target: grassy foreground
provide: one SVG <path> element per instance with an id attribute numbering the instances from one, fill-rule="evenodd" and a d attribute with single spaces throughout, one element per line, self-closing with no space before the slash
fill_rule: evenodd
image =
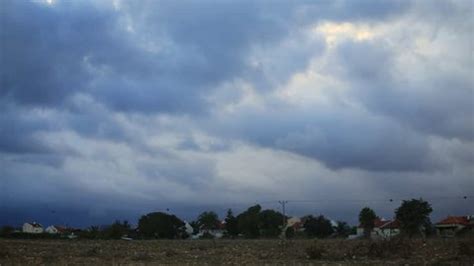
<path id="1" fill-rule="evenodd" d="M 474 265 L 474 239 L 431 239 L 424 242 L 420 240 L 369 241 L 355 240 L 294 240 L 283 242 L 279 240 L 138 240 L 131 241 L 117 240 L 18 240 L 0 239 L 0 265 L 21 264 L 54 264 L 83 265 L 98 264 L 102 265 L 121 264 L 177 264 L 182 265 L 249 264 L 326 265 L 352 264 L 357 265 L 406 265 Z"/>

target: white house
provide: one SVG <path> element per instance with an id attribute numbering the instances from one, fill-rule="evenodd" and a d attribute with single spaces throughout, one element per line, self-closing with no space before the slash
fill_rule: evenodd
<path id="1" fill-rule="evenodd" d="M 400 234 L 400 226 L 398 221 L 396 220 L 388 220 L 377 218 L 374 221 L 374 227 L 371 232 L 370 235 L 371 238 L 380 238 L 387 239 L 395 236 L 399 234 Z M 357 234 L 358 235 L 350 237 L 353 238 L 362 237 L 364 234 L 364 229 L 360 224 L 357 228 Z"/>
<path id="2" fill-rule="evenodd" d="M 437 223 L 435 226 L 437 230 L 437 234 L 440 236 L 445 237 L 453 237 L 462 232 L 468 230 L 472 228 L 474 228 L 474 216 L 448 216 L 448 217 Z"/>
<path id="3" fill-rule="evenodd" d="M 389 220 L 376 228 L 374 228 L 374 233 L 375 237 L 386 239 L 388 239 L 395 236 L 400 234 L 400 225 L 398 221 L 396 220 Z"/>
<path id="4" fill-rule="evenodd" d="M 53 234 L 61 234 L 66 233 L 66 228 L 62 226 L 54 225 L 49 225 L 45 230 L 46 233 Z"/>
<path id="5" fill-rule="evenodd" d="M 43 228 L 41 224 L 34 222 L 30 223 L 24 223 L 22 228 L 22 232 L 27 233 L 32 233 L 34 234 L 43 233 Z"/>
<path id="6" fill-rule="evenodd" d="M 192 226 L 186 221 L 183 223 L 185 223 L 184 228 L 185 228 L 185 232 L 190 236 L 193 234 L 194 230 Z"/>
<path id="7" fill-rule="evenodd" d="M 206 233 L 211 235 L 214 238 L 222 238 L 224 235 L 225 230 L 225 226 L 226 222 L 225 221 L 221 221 L 218 225 L 218 227 L 213 229 L 208 229 L 200 228 L 198 233 L 194 235 L 192 235 L 191 239 L 198 239 L 204 236 Z"/>
<path id="8" fill-rule="evenodd" d="M 297 230 L 298 231 L 304 231 L 304 222 L 300 219 L 302 218 L 296 217 L 291 217 L 287 219 L 286 227 L 284 231 L 286 231 L 287 228 L 292 227 L 296 233 Z"/>

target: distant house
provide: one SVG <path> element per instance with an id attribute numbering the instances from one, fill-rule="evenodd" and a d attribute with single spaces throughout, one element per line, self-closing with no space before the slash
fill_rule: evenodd
<path id="1" fill-rule="evenodd" d="M 46 233 L 53 234 L 64 234 L 68 232 L 67 228 L 63 226 L 55 225 L 49 225 L 45 230 Z"/>
<path id="2" fill-rule="evenodd" d="M 300 217 L 290 217 L 287 221 L 286 228 L 292 227 L 293 228 L 295 232 L 302 231 L 304 231 L 304 224 Z"/>
<path id="3" fill-rule="evenodd" d="M 396 220 L 388 220 L 377 218 L 374 221 L 374 227 L 371 232 L 371 235 L 370 233 L 371 238 L 380 238 L 387 239 L 395 236 L 399 234 L 400 234 L 400 225 L 398 221 Z M 360 224 L 357 228 L 357 236 L 361 238 L 364 234 L 364 229 Z"/>
<path id="4" fill-rule="evenodd" d="M 187 235 L 191 236 L 193 234 L 194 230 L 192 226 L 186 221 L 184 221 L 185 225 L 184 223 L 184 229 Z"/>
<path id="5" fill-rule="evenodd" d="M 381 237 L 386 239 L 389 238 L 393 237 L 400 234 L 400 224 L 398 220 L 388 220 L 377 228 L 374 228 L 375 234 L 376 236 Z"/>
<path id="6" fill-rule="evenodd" d="M 449 216 L 439 222 L 435 224 L 436 230 L 438 235 L 444 237 L 453 237 L 464 232 L 470 231 L 474 226 L 474 215 L 470 216 Z"/>
<path id="7" fill-rule="evenodd" d="M 22 232 L 26 233 L 30 233 L 35 234 L 43 233 L 43 228 L 41 224 L 34 222 L 30 223 L 24 223 L 22 228 Z"/>
<path id="8" fill-rule="evenodd" d="M 214 238 L 222 238 L 224 235 L 225 230 L 225 226 L 226 222 L 225 221 L 221 221 L 218 225 L 217 228 L 211 229 L 206 229 L 202 227 L 200 228 L 198 233 L 192 236 L 192 239 L 198 239 L 204 236 L 207 234 L 211 235 Z"/>

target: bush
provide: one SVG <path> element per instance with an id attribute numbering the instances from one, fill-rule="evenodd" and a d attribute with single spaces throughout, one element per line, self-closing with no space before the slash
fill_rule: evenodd
<path id="1" fill-rule="evenodd" d="M 109 226 L 107 226 L 100 232 L 100 236 L 105 239 L 119 239 L 123 236 L 128 234 L 131 230 L 131 226 L 130 225 L 126 220 L 122 222 L 118 220 Z M 98 232 L 93 230 L 95 230 L 95 228 L 90 228 L 91 235 L 89 236 L 94 237 L 94 234 Z"/>
<path id="2" fill-rule="evenodd" d="M 101 236 L 101 232 L 99 227 L 97 226 L 92 226 L 81 232 L 80 231 L 79 236 L 80 238 L 91 239 L 99 239 Z"/>
<path id="3" fill-rule="evenodd" d="M 204 232 L 202 236 L 201 235 L 200 239 L 214 239 L 214 236 L 210 233 L 206 231 L 207 232 Z"/>
<path id="4" fill-rule="evenodd" d="M 3 226 L 0 230 L 0 237 L 8 237 L 15 231 L 14 227 L 10 226 L 6 225 L 8 226 Z"/>
<path id="5" fill-rule="evenodd" d="M 286 238 L 291 239 L 295 237 L 295 231 L 293 227 L 288 227 L 285 232 L 285 236 Z"/>

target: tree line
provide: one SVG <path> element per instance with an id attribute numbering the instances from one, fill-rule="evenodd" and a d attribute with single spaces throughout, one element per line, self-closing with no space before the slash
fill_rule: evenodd
<path id="1" fill-rule="evenodd" d="M 217 214 L 212 211 L 206 211 L 200 214 L 195 221 L 191 221 L 192 235 L 202 231 L 202 238 L 212 238 L 213 236 L 211 232 L 215 230 L 222 230 L 224 234 L 223 236 L 229 238 L 275 238 L 283 235 L 289 238 L 294 237 L 296 233 L 293 227 L 284 227 L 288 218 L 278 211 L 270 209 L 263 210 L 259 204 L 250 207 L 238 215 L 234 215 L 233 211 L 229 209 L 224 220 L 220 221 Z M 190 235 L 186 230 L 184 222 L 174 215 L 161 212 L 154 212 L 145 215 L 140 218 L 138 223 L 137 232 L 142 238 L 166 238 L 171 239 L 188 238 Z M 302 224 L 303 232 L 310 237 L 315 237 L 324 238 L 331 235 L 336 236 L 345 237 L 351 233 L 352 228 L 345 222 L 339 222 L 334 227 L 330 220 L 322 215 L 316 216 L 308 215 L 301 218 L 304 223 Z"/>
<path id="2" fill-rule="evenodd" d="M 333 222 L 323 215 L 307 215 L 300 218 L 299 227 L 291 226 L 286 226 L 288 217 L 277 211 L 270 209 L 263 210 L 257 203 L 236 216 L 230 208 L 222 222 L 214 211 L 206 211 L 202 213 L 188 225 L 182 220 L 173 214 L 162 212 L 154 212 L 143 215 L 139 218 L 137 227 L 133 228 L 128 221 L 116 221 L 110 225 L 104 226 L 93 226 L 77 232 L 79 238 L 94 239 L 119 239 L 125 236 L 136 239 L 185 239 L 200 232 L 202 238 L 211 238 L 215 236 L 211 233 L 216 230 L 221 230 L 226 238 L 272 238 L 281 237 L 292 238 L 297 236 L 301 237 L 318 238 L 337 237 L 344 238 L 356 232 L 356 226 L 350 226 L 344 221 Z M 432 211 L 431 205 L 422 199 L 413 199 L 407 201 L 403 201 L 400 207 L 395 210 L 395 219 L 399 222 L 402 233 L 410 237 L 417 234 L 427 232 L 432 228 L 429 216 Z M 364 207 L 359 214 L 359 226 L 364 229 L 364 236 L 369 237 L 372 230 L 375 226 L 374 222 L 378 218 L 375 212 L 369 207 Z M 3 227 L 0 232 L 0 236 L 6 236 L 13 233 L 12 227 Z"/>

